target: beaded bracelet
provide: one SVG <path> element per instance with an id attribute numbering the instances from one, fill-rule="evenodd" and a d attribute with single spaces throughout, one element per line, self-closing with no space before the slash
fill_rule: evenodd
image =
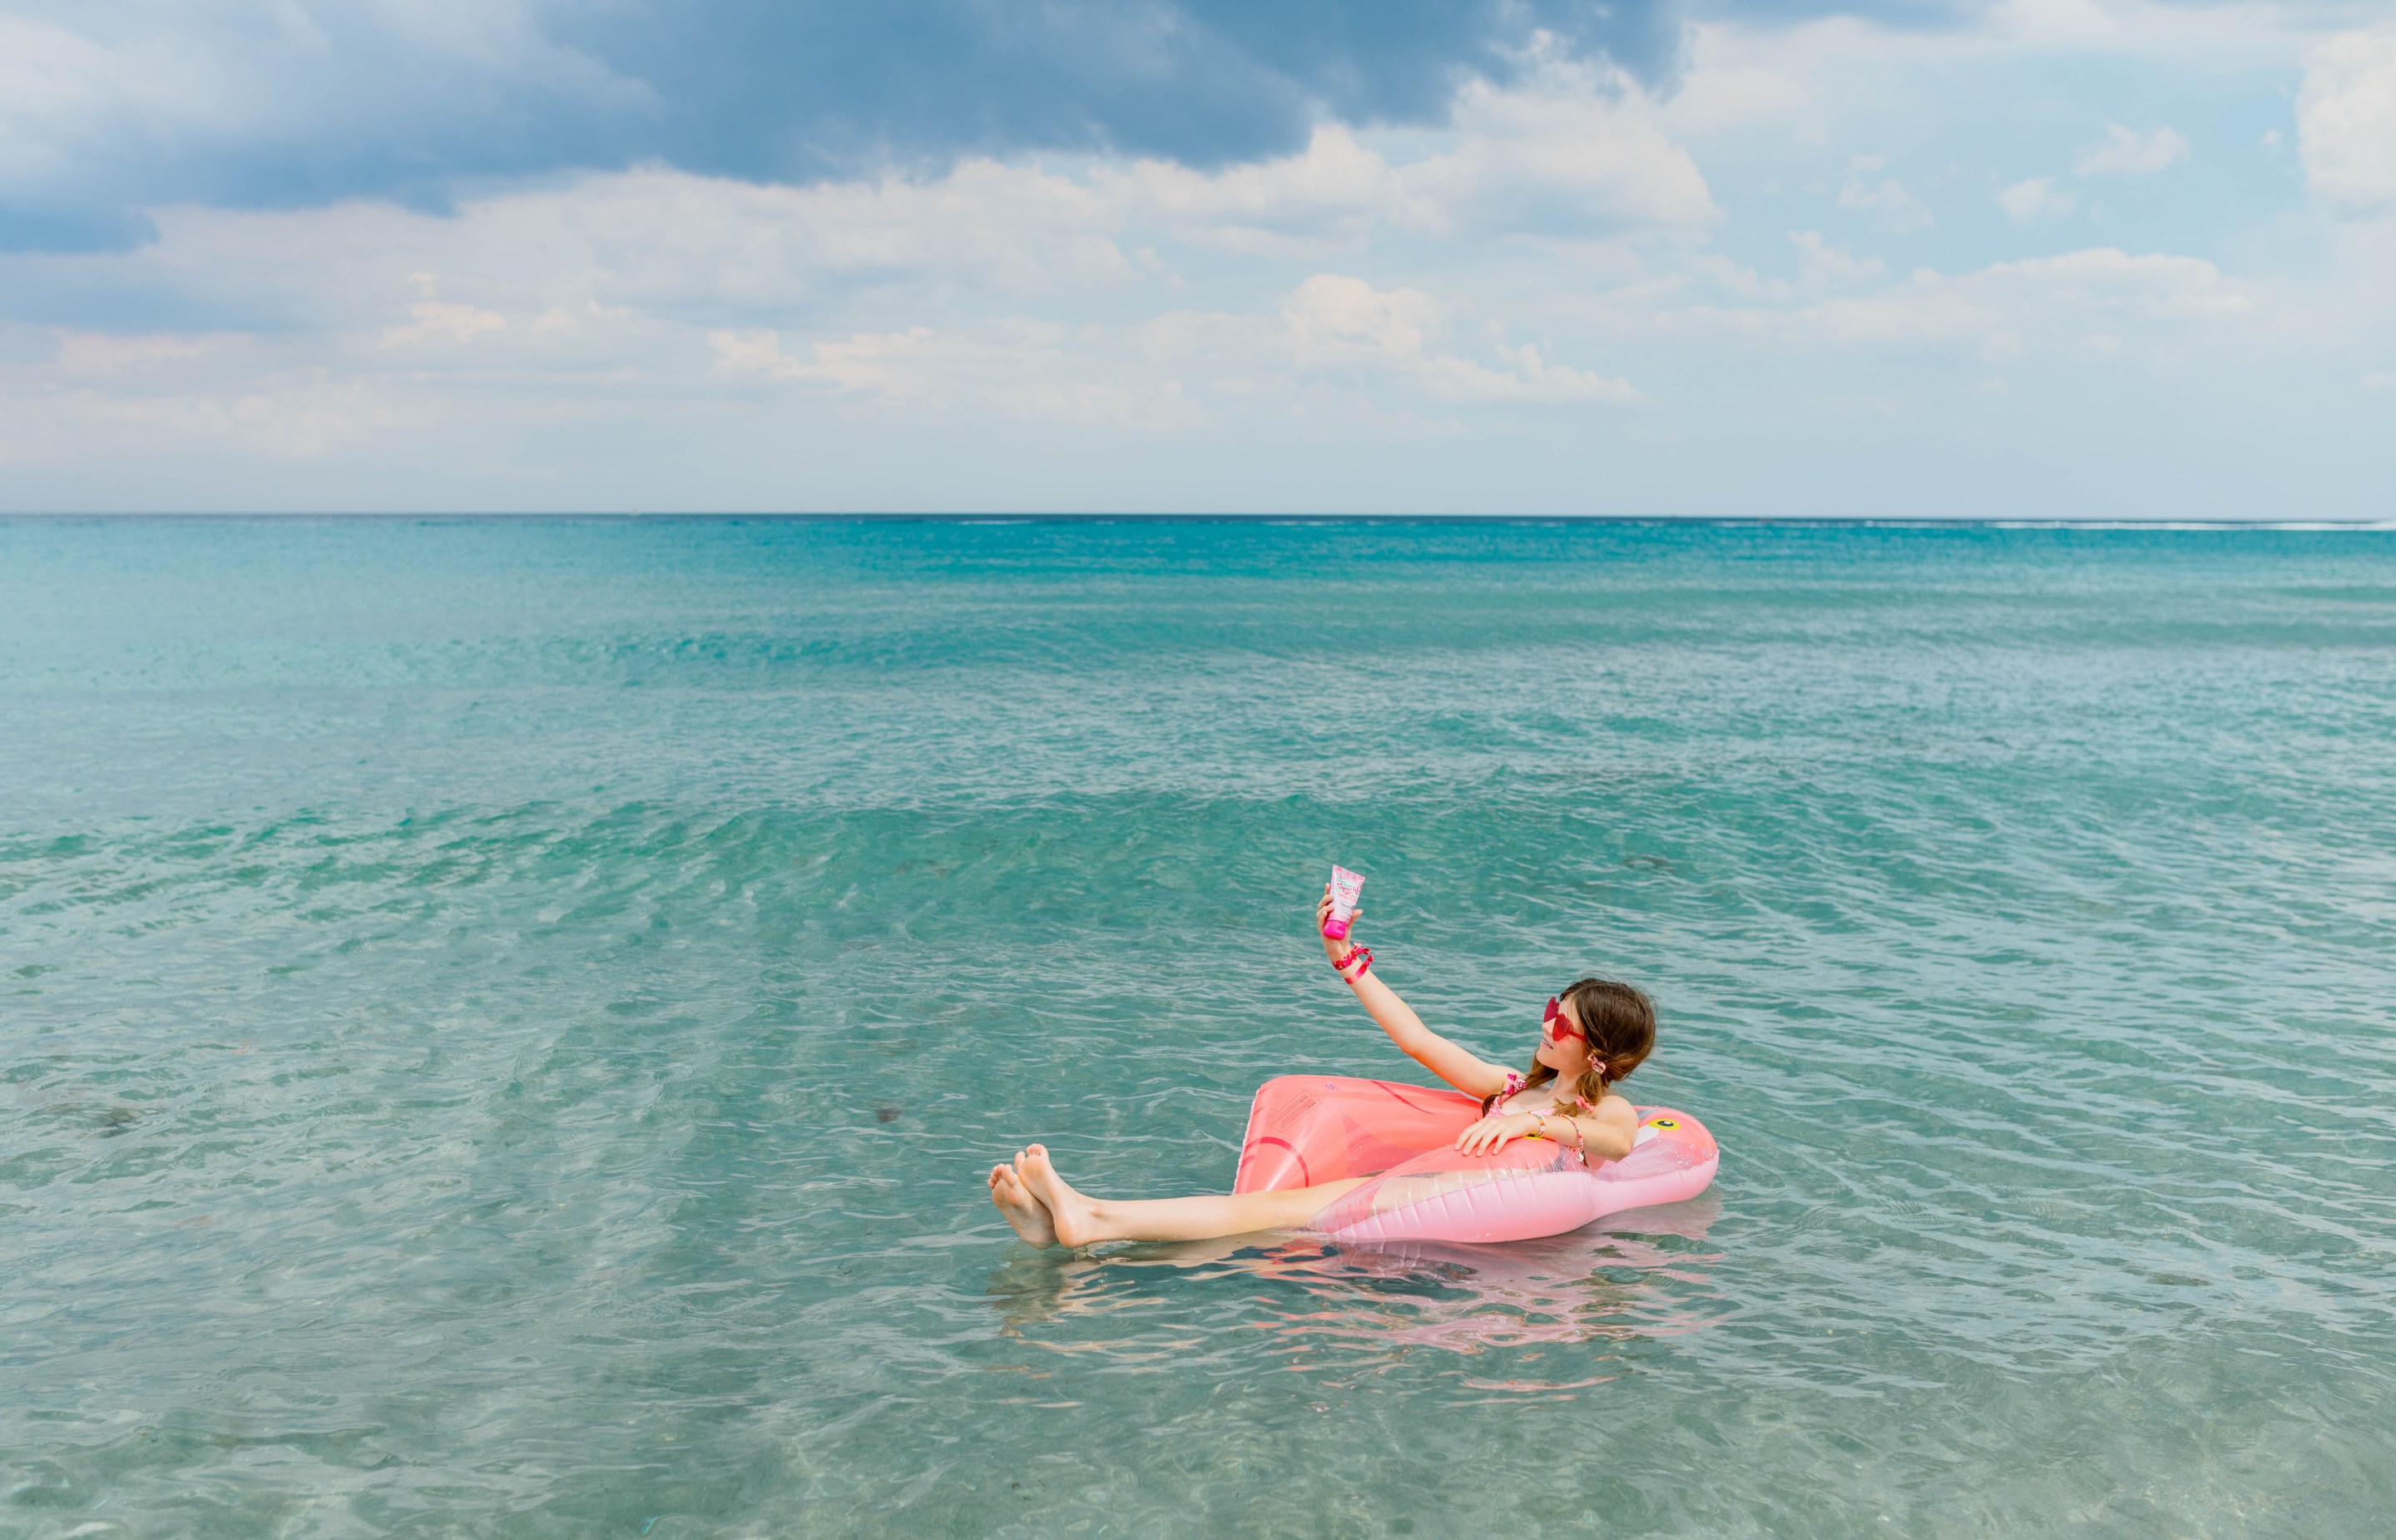
<path id="1" fill-rule="evenodd" d="M 1347 956 L 1334 964 L 1336 972 L 1346 981 L 1352 985 L 1362 978 L 1370 969 L 1374 958 L 1368 947 L 1357 946 Z M 1351 963 L 1355 962 L 1361 957 L 1363 963 L 1352 976 L 1346 971 Z"/>

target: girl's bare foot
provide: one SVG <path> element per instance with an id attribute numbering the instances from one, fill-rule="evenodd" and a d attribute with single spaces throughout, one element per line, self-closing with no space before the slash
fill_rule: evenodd
<path id="1" fill-rule="evenodd" d="M 1021 1239 L 1033 1245 L 1043 1247 L 1058 1245 L 1058 1238 L 1046 1209 L 1026 1188 L 1010 1164 L 994 1164 L 988 1176 L 993 1201 Z"/>
<path id="2" fill-rule="evenodd" d="M 1058 1244 L 1075 1248 L 1107 1239 L 1096 1222 L 1089 1201 L 1067 1185 L 1056 1172 L 1044 1147 L 1034 1143 L 1019 1153 L 1013 1168 L 1029 1193 L 1046 1208 Z"/>

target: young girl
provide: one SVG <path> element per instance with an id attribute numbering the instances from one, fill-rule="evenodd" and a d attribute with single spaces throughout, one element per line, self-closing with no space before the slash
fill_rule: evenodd
<path id="1" fill-rule="evenodd" d="M 1490 1152 L 1521 1136 L 1558 1140 L 1591 1162 L 1622 1158 L 1631 1150 L 1638 1120 L 1631 1103 L 1611 1088 L 1647 1057 L 1654 1044 L 1654 1011 L 1645 994 L 1629 985 L 1593 977 L 1578 980 L 1548 1002 L 1539 1042 L 1527 1075 L 1489 1062 L 1432 1031 L 1372 970 L 1372 952 L 1351 941 L 1324 939 L 1327 958 L 1378 1025 L 1404 1053 L 1449 1084 L 1483 1100 L 1483 1116 L 1458 1135 L 1455 1147 L 1464 1152 Z M 1076 1247 L 1109 1241 L 1190 1241 L 1303 1226 L 1335 1201 L 1371 1178 L 1364 1175 L 1299 1188 L 1140 1201 L 1093 1199 L 1074 1189 L 1056 1172 L 1043 1145 L 1032 1144 L 988 1174 L 992 1200 L 1022 1238 L 1034 1244 Z M 1331 902 L 1327 887 L 1316 911 L 1318 933 Z"/>

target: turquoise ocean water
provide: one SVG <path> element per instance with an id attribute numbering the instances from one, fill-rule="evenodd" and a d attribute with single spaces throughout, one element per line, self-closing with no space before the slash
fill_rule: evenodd
<path id="1" fill-rule="evenodd" d="M 2380 1535 L 2396 1504 L 2396 533 L 1580 525 L 380 521 L 0 523 L 0 1535 L 1031 1535 L 1034 1534 Z M 1227 1186 L 1252 1088 L 1289 1069 L 1410 1075 L 1324 967 L 1308 911 L 1334 859 L 1368 874 L 1363 938 L 1424 1016 L 1493 1055 L 1526 1055 L 1545 997 L 1591 969 L 1647 984 L 1665 1026 L 1634 1091 L 1702 1116 L 1726 1151 L 1711 1194 L 1554 1241 L 1473 1252 L 1350 1254 L 1291 1239 L 1040 1255 L 1016 1241 L 983 1197 L 987 1162 L 1039 1137 L 1086 1189 L 1135 1197 Z"/>

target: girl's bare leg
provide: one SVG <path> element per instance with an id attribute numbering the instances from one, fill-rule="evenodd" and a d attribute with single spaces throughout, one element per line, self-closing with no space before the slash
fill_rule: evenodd
<path id="1" fill-rule="evenodd" d="M 1056 1172 L 1044 1147 L 1034 1144 L 1019 1153 L 1013 1168 L 1026 1190 L 1046 1209 L 1058 1244 L 1074 1247 L 1108 1241 L 1182 1241 L 1200 1240 L 1301 1226 L 1335 1200 L 1370 1178 L 1357 1177 L 1298 1189 L 1140 1201 L 1120 1201 L 1088 1198 L 1070 1187 Z"/>
<path id="2" fill-rule="evenodd" d="M 988 1177 L 993 1201 L 1022 1240 L 1042 1248 L 1058 1243 L 1047 1209 L 1027 1190 L 1012 1167 L 1004 1163 L 992 1166 Z"/>

